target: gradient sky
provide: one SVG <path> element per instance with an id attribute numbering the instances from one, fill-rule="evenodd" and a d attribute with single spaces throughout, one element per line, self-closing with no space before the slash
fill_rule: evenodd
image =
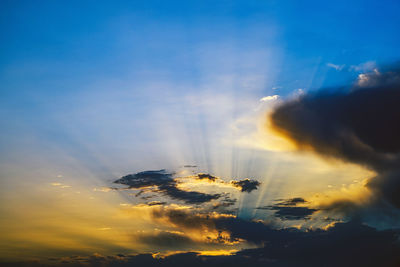
<path id="1" fill-rule="evenodd" d="M 366 74 L 384 69 L 400 59 L 400 1 L 265 1 L 0 1 L 0 195 L 0 261 L 45 261 L 75 256 L 153 253 L 154 255 L 191 251 L 212 255 L 227 254 L 260 246 L 247 240 L 212 243 L 205 240 L 205 234 L 154 217 L 154 209 L 209 212 L 207 204 L 195 205 L 150 190 L 143 193 L 153 197 L 147 202 L 135 195 L 139 190 L 123 190 L 113 182 L 126 175 L 151 170 L 165 169 L 177 179 L 179 189 L 210 194 L 225 194 L 236 201 L 231 210 L 216 210 L 212 216 L 230 216 L 248 221 L 261 220 L 276 227 L 325 228 L 332 226 L 331 216 L 337 222 L 346 220 L 343 214 L 326 215 L 318 212 L 311 218 L 292 220 L 274 215 L 274 202 L 298 197 L 305 198 L 311 210 L 333 199 L 360 200 L 369 196 L 365 188 L 366 180 L 374 176 L 374 171 L 356 163 L 325 158 L 310 152 L 298 152 L 294 144 L 269 128 L 268 114 L 278 105 L 314 92 L 356 84 Z M 400 226 L 395 216 L 381 220 L 371 214 L 362 222 L 378 229 L 394 229 Z M 230 182 L 246 179 L 258 180 L 260 184 L 253 192 L 242 192 Z M 199 172 L 220 177 L 217 183 L 203 182 L 196 178 Z M 176 239 L 165 245 L 162 238 L 166 233 Z M 210 231 L 211 240 L 219 233 Z M 149 201 L 164 203 L 150 206 Z M 177 234 L 182 242 L 175 245 Z"/>

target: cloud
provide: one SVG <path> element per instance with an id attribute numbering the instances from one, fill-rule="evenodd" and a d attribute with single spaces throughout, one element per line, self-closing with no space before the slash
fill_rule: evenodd
<path id="1" fill-rule="evenodd" d="M 249 193 L 252 191 L 257 189 L 260 184 L 261 183 L 255 180 L 245 179 L 242 180 L 238 181 L 231 181 L 231 184 L 236 187 L 240 189 L 242 193 L 243 192 L 247 192 Z"/>
<path id="2" fill-rule="evenodd" d="M 249 193 L 253 191 L 253 190 L 257 190 L 260 184 L 261 183 L 256 180 L 252 180 L 247 178 L 246 179 L 235 181 L 237 180 L 233 180 L 228 183 L 217 177 L 209 174 L 198 173 L 200 174 L 197 174 L 196 178 L 200 180 L 206 180 L 210 182 L 217 183 L 223 185 L 229 185 L 240 190 L 242 192 L 247 192 Z"/>
<path id="3" fill-rule="evenodd" d="M 209 174 L 207 174 L 199 173 L 198 175 L 197 173 L 197 178 L 201 180 L 206 179 L 213 182 L 217 181 L 218 178 Z"/>
<path id="4" fill-rule="evenodd" d="M 207 173 L 201 173 L 185 176 L 177 176 L 173 173 L 165 170 L 151 170 L 127 175 L 115 180 L 114 183 L 125 185 L 130 189 L 136 189 L 140 191 L 136 193 L 129 193 L 130 196 L 135 196 L 144 206 L 151 207 L 166 206 L 174 201 L 166 201 L 161 198 L 166 196 L 173 200 L 182 201 L 190 205 L 197 205 L 191 207 L 196 209 L 200 207 L 203 212 L 207 211 L 222 212 L 228 214 L 234 214 L 238 210 L 234 206 L 236 205 L 237 199 L 232 196 L 232 193 L 222 191 L 227 188 L 234 188 L 243 192 L 251 192 L 257 189 L 260 184 L 259 181 L 247 179 L 226 182 L 220 178 Z M 214 183 L 217 187 L 213 186 L 212 190 L 219 189 L 221 191 L 216 193 L 209 193 L 201 192 L 191 189 L 192 186 L 206 186 Z M 112 188 L 116 190 L 124 190 L 127 188 Z M 146 193 L 153 193 L 150 195 L 142 195 Z M 150 202 L 149 199 L 155 199 Z M 205 204 L 202 206 L 198 205 Z"/>
<path id="5" fill-rule="evenodd" d="M 200 213 L 196 211 L 181 209 L 162 208 L 153 210 L 154 219 L 163 220 L 180 229 L 195 230 L 201 231 L 206 233 L 217 232 L 221 233 L 222 232 L 228 233 L 226 239 L 230 242 L 236 242 L 243 240 L 256 244 L 261 244 L 268 239 L 270 241 L 281 238 L 276 235 L 279 230 L 275 230 L 270 226 L 258 221 L 250 221 L 236 217 L 235 215 L 218 213 L 214 212 L 210 213 Z"/>
<path id="6" fill-rule="evenodd" d="M 400 259 L 399 231 L 391 230 L 379 231 L 356 220 L 343 223 L 336 223 L 326 230 L 321 229 L 304 231 L 292 228 L 277 229 L 268 224 L 258 221 L 245 220 L 235 216 L 215 213 L 200 213 L 191 209 L 156 208 L 153 215 L 155 218 L 168 221 L 180 231 L 158 231 L 148 234 L 141 233 L 136 236 L 141 242 L 152 247 L 190 249 L 197 246 L 198 242 L 182 232 L 188 229 L 202 229 L 208 232 L 228 233 L 228 241 L 242 240 L 257 245 L 250 248 L 241 250 L 231 255 L 213 256 L 206 256 L 202 253 L 195 251 L 182 252 L 171 249 L 165 256 L 159 257 L 159 253 L 128 255 L 121 253 L 114 255 L 107 256 L 96 253 L 90 256 L 75 256 L 50 259 L 51 266 L 192 266 L 228 266 L 232 267 L 241 266 L 345 266 L 398 266 Z M 11 266 L 42 266 L 45 264 L 26 264 L 19 262 L 7 264 Z M 215 241 L 225 242 L 224 238 L 220 235 Z"/>
<path id="7" fill-rule="evenodd" d="M 316 209 L 312 209 L 305 207 L 297 207 L 277 206 L 269 206 L 268 208 L 272 210 L 276 210 L 275 215 L 274 213 L 275 216 L 285 220 L 294 220 L 309 219 L 312 214 L 316 211 L 318 211 Z"/>
<path id="8" fill-rule="evenodd" d="M 373 229 L 355 223 L 337 224 L 331 231 L 324 232 L 311 232 L 298 239 L 284 240 L 280 243 L 266 243 L 264 247 L 244 250 L 228 256 L 205 256 L 197 252 L 178 252 L 162 257 L 154 257 L 154 254 L 119 255 L 106 256 L 96 253 L 91 256 L 52 258 L 52 265 L 69 266 L 166 266 L 170 267 L 189 266 L 195 267 L 202 266 L 218 267 L 223 266 L 236 267 L 241 266 L 268 267 L 295 266 L 301 267 L 320 266 L 325 266 L 329 267 L 340 266 L 348 267 L 353 266 L 383 266 L 394 267 L 399 265 L 399 248 L 392 239 L 396 236 L 391 232 L 378 232 Z M 10 263 L 10 266 L 44 266 L 39 264 Z"/>
<path id="9" fill-rule="evenodd" d="M 168 196 L 173 199 L 181 200 L 187 203 L 194 204 L 199 204 L 220 198 L 223 195 L 219 194 L 209 194 L 193 191 L 186 191 L 181 189 L 177 187 L 177 182 L 173 179 L 173 175 L 165 170 L 159 170 L 155 171 L 145 171 L 134 174 L 130 174 L 123 177 L 113 182 L 115 183 L 127 185 L 130 187 L 128 188 L 140 189 L 148 187 L 157 187 L 152 191 L 156 192 L 160 192 Z"/>
<path id="10" fill-rule="evenodd" d="M 301 150 L 311 150 L 325 157 L 329 157 L 361 165 L 376 172 L 377 176 L 369 180 L 366 187 L 373 192 L 374 197 L 371 201 L 400 208 L 400 107 L 399 103 L 400 95 L 400 75 L 399 68 L 382 73 L 377 71 L 363 74 L 363 83 L 357 83 L 348 90 L 324 90 L 313 93 L 309 93 L 297 99 L 285 102 L 276 108 L 270 116 L 272 125 L 276 131 L 290 139 Z"/>
<path id="11" fill-rule="evenodd" d="M 228 258 L 223 259 L 224 264 L 232 258 L 237 261 L 235 266 L 243 266 L 243 262 L 239 264 L 243 257 L 248 259 L 247 264 L 254 263 L 261 264 L 260 260 L 265 266 L 265 260 L 268 259 L 277 266 L 393 266 L 400 262 L 400 247 L 398 241 L 399 231 L 392 230 L 378 231 L 355 220 L 344 223 L 336 223 L 326 230 L 314 230 L 302 231 L 292 228 L 276 229 L 269 225 L 258 221 L 249 221 L 233 216 L 210 214 L 197 214 L 188 210 L 158 210 L 155 215 L 159 218 L 165 218 L 178 228 L 183 229 L 191 228 L 195 229 L 202 228 L 211 231 L 223 231 L 229 233 L 230 240 L 243 240 L 259 245 L 259 248 L 243 250 Z"/>
<path id="12" fill-rule="evenodd" d="M 306 207 L 297 207 L 298 204 L 304 204 L 308 202 L 302 198 L 298 197 L 296 198 L 292 198 L 284 200 L 280 200 L 281 202 L 276 203 L 276 204 L 257 208 L 255 209 L 264 210 L 275 210 L 274 216 L 275 216 L 284 220 L 294 220 L 309 219 L 312 214 L 318 210 Z"/>
<path id="13" fill-rule="evenodd" d="M 213 209 L 217 209 L 221 208 L 225 209 L 231 206 L 235 205 L 237 200 L 236 199 L 232 199 L 226 196 L 225 197 L 223 200 L 221 200 L 213 205 Z M 225 211 L 226 213 L 226 210 Z"/>
<path id="14" fill-rule="evenodd" d="M 152 214 L 155 219 L 167 219 L 167 221 L 180 228 L 189 229 L 214 229 L 214 217 L 221 216 L 226 216 L 231 217 L 227 215 L 218 215 L 215 213 L 210 214 L 206 213 L 200 213 L 194 214 L 186 210 L 178 209 L 163 208 L 161 209 L 154 209 Z"/>
<path id="15" fill-rule="evenodd" d="M 303 198 L 299 197 L 294 197 L 296 198 L 285 199 L 277 200 L 282 202 L 278 202 L 277 205 L 284 206 L 296 206 L 298 204 L 303 204 L 308 202 Z"/>
<path id="16" fill-rule="evenodd" d="M 338 71 L 342 70 L 345 66 L 343 63 L 343 65 L 339 65 L 331 63 L 327 63 L 326 65 L 331 68 L 333 68 Z"/>
<path id="17" fill-rule="evenodd" d="M 277 100 L 279 97 L 279 95 L 274 95 L 270 96 L 266 96 L 261 98 L 260 101 L 263 102 Z"/>
<path id="18" fill-rule="evenodd" d="M 358 65 L 351 65 L 349 68 L 349 70 L 359 72 L 369 72 L 375 70 L 377 66 L 375 61 L 368 61 L 363 63 L 362 63 Z"/>
<path id="19" fill-rule="evenodd" d="M 385 72 L 381 73 L 378 69 L 374 69 L 372 72 L 359 74 L 358 79 L 356 85 L 354 89 L 365 88 L 387 87 L 397 87 L 397 89 L 400 82 L 400 77 L 399 72 L 398 70 Z"/>
<path id="20" fill-rule="evenodd" d="M 60 188 L 70 188 L 71 186 L 70 185 L 66 185 L 61 183 L 55 182 L 51 183 L 52 186 Z"/>
<path id="21" fill-rule="evenodd" d="M 165 205 L 166 203 L 167 202 L 158 201 L 153 201 L 146 203 L 149 207 L 150 206 Z"/>
<path id="22" fill-rule="evenodd" d="M 181 249 L 183 248 L 188 249 L 193 248 L 198 244 L 189 237 L 183 234 L 183 233 L 167 231 L 157 231 L 152 233 L 146 234 L 142 234 L 136 237 L 139 242 L 143 243 L 152 247 L 153 248 L 168 248 Z"/>
<path id="23" fill-rule="evenodd" d="M 145 171 L 134 174 L 130 174 L 123 177 L 113 182 L 116 183 L 127 185 L 131 188 L 143 188 L 149 186 L 161 186 L 166 184 L 173 183 L 173 179 L 171 173 L 166 172 L 166 170 L 158 170 L 154 171 Z"/>

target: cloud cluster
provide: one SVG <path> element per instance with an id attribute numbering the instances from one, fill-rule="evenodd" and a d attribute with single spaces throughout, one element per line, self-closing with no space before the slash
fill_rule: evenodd
<path id="1" fill-rule="evenodd" d="M 325 157 L 330 157 L 361 165 L 376 172 L 378 176 L 371 178 L 366 187 L 373 192 L 374 197 L 371 202 L 392 206 L 398 209 L 400 208 L 400 79 L 399 68 L 381 73 L 376 70 L 372 72 L 360 75 L 358 81 L 349 88 L 339 88 L 335 90 L 322 90 L 318 92 L 306 94 L 297 99 L 285 102 L 276 108 L 270 116 L 274 129 L 294 142 L 300 150 L 311 150 Z"/>
<path id="2" fill-rule="evenodd" d="M 182 229 L 191 228 L 204 228 L 210 231 L 214 230 L 229 233 L 230 240 L 243 240 L 261 245 L 260 248 L 243 250 L 232 256 L 224 258 L 224 262 L 234 259 L 240 261 L 248 257 L 247 264 L 253 263 L 264 264 L 268 261 L 274 266 L 396 266 L 400 261 L 400 247 L 398 242 L 399 232 L 394 230 L 378 231 L 371 227 L 364 225 L 359 221 L 352 221 L 345 223 L 338 223 L 326 230 L 309 230 L 305 232 L 294 228 L 276 229 L 269 225 L 258 221 L 245 220 L 234 216 L 211 214 L 200 214 L 186 210 L 177 210 L 159 209 L 153 215 L 158 218 L 165 218 L 177 227 Z M 242 266 L 237 263 L 232 266 Z"/>
<path id="3" fill-rule="evenodd" d="M 119 184 L 128 185 L 129 188 L 140 189 L 148 187 L 156 187 L 156 191 L 164 194 L 174 199 L 183 201 L 190 204 L 199 204 L 220 198 L 223 195 L 219 194 L 211 194 L 203 193 L 195 191 L 186 191 L 179 188 L 178 189 L 177 182 L 173 179 L 173 175 L 165 170 L 159 170 L 155 171 L 145 171 L 134 174 L 130 174 L 123 177 L 113 182 Z"/>
<path id="4" fill-rule="evenodd" d="M 214 205 L 214 209 L 231 206 L 235 204 L 236 200 L 231 198 L 225 193 L 220 193 L 210 194 L 201 192 L 185 190 L 177 186 L 183 182 L 178 179 L 187 178 L 198 180 L 203 180 L 225 186 L 227 185 L 239 189 L 240 191 L 249 193 L 257 189 L 260 184 L 257 180 L 246 179 L 235 181 L 226 182 L 219 178 L 210 174 L 203 173 L 199 173 L 193 176 L 175 178 L 173 173 L 168 172 L 165 170 L 150 170 L 124 176 L 114 181 L 114 183 L 126 185 L 131 189 L 141 189 L 135 196 L 147 200 L 150 196 L 141 196 L 146 190 L 161 193 L 173 199 L 183 201 L 188 204 L 200 204 L 219 199 L 222 199 Z M 149 205 L 156 205 L 165 204 L 165 202 L 149 202 Z"/>
<path id="5" fill-rule="evenodd" d="M 155 210 L 154 217 L 167 220 L 176 227 L 182 229 L 204 229 L 210 231 L 228 232 L 230 240 L 243 240 L 257 244 L 258 248 L 245 249 L 228 256 L 204 256 L 196 252 L 178 252 L 162 257 L 156 257 L 150 254 L 104 256 L 97 254 L 87 257 L 79 257 L 61 258 L 60 266 L 217 266 L 332 266 L 397 266 L 400 261 L 400 247 L 398 242 L 399 232 L 392 230 L 378 231 L 357 221 L 352 221 L 345 223 L 338 223 L 326 230 L 310 230 L 306 232 L 291 228 L 277 229 L 261 222 L 244 220 L 238 217 L 218 214 L 199 214 L 191 210 L 173 209 L 163 209 Z M 143 241 L 149 244 L 160 244 L 164 246 L 174 246 L 176 242 L 181 246 L 190 246 L 195 245 L 194 241 L 179 233 L 163 231 L 149 236 L 143 236 Z"/>
<path id="6" fill-rule="evenodd" d="M 259 185 L 261 184 L 259 181 L 251 179 L 245 178 L 246 179 L 238 180 L 231 180 L 229 184 L 234 187 L 237 188 L 242 192 L 247 192 L 249 193 L 253 191 L 253 190 L 257 190 Z M 226 184 L 224 181 L 217 177 L 209 174 L 208 174 L 201 173 L 197 174 L 196 178 L 200 180 L 206 180 L 210 182 L 217 182 L 222 184 Z"/>

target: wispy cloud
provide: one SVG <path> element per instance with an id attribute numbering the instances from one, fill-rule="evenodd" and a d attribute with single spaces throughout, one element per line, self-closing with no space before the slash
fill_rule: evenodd
<path id="1" fill-rule="evenodd" d="M 339 65 L 331 63 L 327 63 L 326 65 L 331 68 L 336 69 L 334 70 L 341 71 L 343 68 L 344 70 L 345 64 Z"/>
<path id="2" fill-rule="evenodd" d="M 368 62 L 361 63 L 357 65 L 351 65 L 349 68 L 349 70 L 359 72 L 369 72 L 377 68 L 377 65 L 375 61 L 366 61 Z"/>
<path id="3" fill-rule="evenodd" d="M 260 101 L 263 102 L 277 100 L 279 97 L 279 95 L 274 95 L 270 96 L 266 96 L 261 98 Z"/>

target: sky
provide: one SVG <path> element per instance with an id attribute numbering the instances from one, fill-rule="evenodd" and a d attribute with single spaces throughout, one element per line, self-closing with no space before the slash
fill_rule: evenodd
<path id="1" fill-rule="evenodd" d="M 400 34 L 400 3 L 396 1 L 289 1 L 9 1 L 0 2 L 0 217 L 0 263 L 9 266 L 164 266 L 244 266 L 395 266 L 400 263 L 399 231 L 400 227 L 400 111 L 397 104 L 400 99 Z"/>

